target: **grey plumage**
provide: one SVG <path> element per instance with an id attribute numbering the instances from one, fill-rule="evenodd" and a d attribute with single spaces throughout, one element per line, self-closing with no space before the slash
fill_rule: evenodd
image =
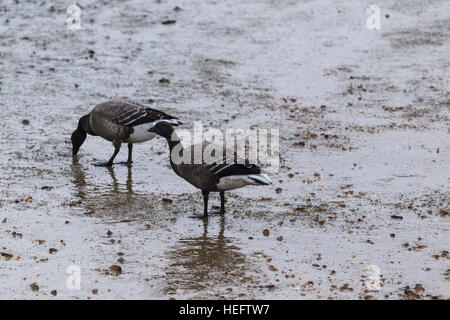
<path id="1" fill-rule="evenodd" d="M 182 147 L 178 137 L 174 131 L 174 128 L 167 123 L 160 122 L 148 131 L 154 132 L 166 138 L 168 142 L 170 151 L 170 160 L 171 166 L 175 173 L 196 187 L 202 190 L 204 198 L 204 218 L 208 215 L 207 207 L 209 192 L 220 192 L 221 200 L 221 213 L 224 213 L 224 192 L 230 190 L 243 187 L 247 185 L 267 185 L 271 183 L 270 179 L 266 175 L 261 173 L 261 168 L 254 164 L 250 164 L 247 159 L 239 159 L 235 150 L 228 150 L 223 146 L 217 146 L 218 150 L 222 149 L 223 153 L 206 161 L 203 157 L 195 157 L 195 151 L 202 153 L 208 145 L 205 141 L 202 145 L 192 145 L 188 147 Z M 194 163 L 195 159 L 201 159 L 201 163 Z M 188 160 L 188 163 L 180 161 L 181 159 Z M 190 154 L 190 159 L 187 159 Z"/>
<path id="2" fill-rule="evenodd" d="M 133 127 L 142 124 L 164 119 L 167 120 L 173 120 L 178 118 L 169 115 L 163 112 L 135 102 L 122 100 L 113 100 L 98 105 L 91 111 L 102 116 L 103 116 L 116 124 L 129 127 Z"/>
<path id="3" fill-rule="evenodd" d="M 105 139 L 112 142 L 115 148 L 114 154 L 108 162 L 98 164 L 98 165 L 111 166 L 115 157 L 119 151 L 122 143 L 128 143 L 129 152 L 127 164 L 131 166 L 132 158 L 132 144 L 147 141 L 153 138 L 155 134 L 149 133 L 147 130 L 159 121 L 167 121 L 174 125 L 180 124 L 178 119 L 163 112 L 135 102 L 122 100 L 112 100 L 98 105 L 87 115 L 82 117 L 79 122 L 78 127 L 72 135 L 73 153 L 75 156 L 86 137 L 86 133 L 95 136 L 100 136 Z"/>

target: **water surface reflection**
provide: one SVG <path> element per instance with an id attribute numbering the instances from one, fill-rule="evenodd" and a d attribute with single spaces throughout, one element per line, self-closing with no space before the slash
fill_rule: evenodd
<path id="1" fill-rule="evenodd" d="M 216 222 L 216 219 L 209 219 L 203 220 L 203 231 L 201 235 L 181 238 L 175 246 L 171 248 L 167 255 L 168 258 L 171 262 L 166 273 L 166 286 L 163 290 L 165 294 L 171 294 L 175 293 L 177 289 L 182 290 L 202 290 L 209 286 L 225 286 L 231 282 L 231 274 L 245 272 L 248 267 L 246 257 L 235 243 L 236 240 L 225 236 L 225 225 L 226 217 L 221 215 L 219 223 L 219 231 L 217 235 L 212 235 L 208 233 L 208 224 Z"/>
<path id="2" fill-rule="evenodd" d="M 77 159 L 74 159 L 71 168 L 73 191 L 74 195 L 78 198 L 81 206 L 89 213 L 97 217 L 102 216 L 110 218 L 132 218 L 136 216 L 140 216 L 144 213 L 148 213 L 149 207 L 153 200 L 153 195 L 144 193 L 143 194 L 135 192 L 133 188 L 133 179 L 132 168 L 127 168 L 127 174 L 125 182 L 121 182 L 117 177 L 116 172 L 114 167 L 102 168 L 101 174 L 96 175 L 98 171 L 94 171 L 94 175 L 89 172 L 79 163 Z"/>

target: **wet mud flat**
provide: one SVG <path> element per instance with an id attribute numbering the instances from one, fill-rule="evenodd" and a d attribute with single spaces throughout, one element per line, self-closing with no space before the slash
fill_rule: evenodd
<path id="1" fill-rule="evenodd" d="M 450 299 L 449 228 L 450 143 L 449 136 L 449 72 L 450 26 L 448 1 L 414 1 L 405 6 L 381 0 L 381 30 L 368 30 L 366 9 L 371 3 L 347 1 L 234 1 L 225 3 L 128 0 L 106 2 L 82 1 L 81 30 L 67 30 L 67 3 L 4 0 L 0 5 L 0 154 L 0 298 L 51 299 L 137 298 L 146 299 Z M 112 98 L 128 98 L 177 115 L 189 129 L 197 119 L 207 128 L 280 129 L 280 171 L 271 177 L 273 186 L 251 187 L 227 193 L 227 212 L 224 217 L 212 216 L 206 222 L 188 218 L 202 210 L 201 193 L 177 177 L 169 168 L 166 142 L 159 138 L 135 147 L 133 169 L 117 165 L 110 169 L 92 166 L 95 161 L 109 158 L 113 146 L 98 138 L 89 137 L 76 160 L 71 157 L 70 135 L 79 117 L 99 103 Z M 80 270 L 80 289 L 67 287 L 74 266 Z M 217 194 L 210 201 L 210 205 L 219 205 Z M 123 149 L 117 160 L 127 157 Z"/>

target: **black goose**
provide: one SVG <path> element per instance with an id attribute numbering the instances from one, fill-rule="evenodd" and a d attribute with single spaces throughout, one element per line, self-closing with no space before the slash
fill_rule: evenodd
<path id="1" fill-rule="evenodd" d="M 132 151 L 133 143 L 139 143 L 147 141 L 157 136 L 147 130 L 152 127 L 159 121 L 166 121 L 174 125 L 178 125 L 182 123 L 175 117 L 171 116 L 163 112 L 153 109 L 141 104 L 129 101 L 115 100 L 97 105 L 90 113 L 80 118 L 77 129 L 73 132 L 71 137 L 73 149 L 73 156 L 76 156 L 87 135 L 99 136 L 113 143 L 115 150 L 109 161 L 94 164 L 98 166 L 111 166 L 120 149 L 122 143 L 128 143 L 128 159 L 126 163 L 129 167 L 132 162 Z"/>
<path id="2" fill-rule="evenodd" d="M 220 192 L 221 203 L 220 214 L 225 214 L 225 200 L 224 191 L 240 188 L 249 185 L 268 185 L 272 183 L 266 174 L 261 174 L 261 168 L 253 164 L 249 164 L 248 159 L 238 159 L 234 151 L 229 152 L 224 148 L 224 155 L 217 158 L 211 161 L 205 162 L 202 156 L 202 163 L 197 164 L 192 161 L 190 164 L 181 162 L 178 158 L 175 164 L 173 155 L 182 157 L 185 151 L 191 156 L 191 160 L 193 160 L 195 151 L 199 149 L 202 153 L 209 146 L 206 144 L 189 146 L 190 151 L 182 146 L 179 138 L 171 125 L 166 122 L 160 122 L 148 130 L 167 139 L 170 151 L 170 164 L 175 173 L 196 187 L 202 190 L 204 201 L 204 211 L 203 216 L 198 216 L 204 218 L 208 216 L 208 198 L 210 192 Z"/>

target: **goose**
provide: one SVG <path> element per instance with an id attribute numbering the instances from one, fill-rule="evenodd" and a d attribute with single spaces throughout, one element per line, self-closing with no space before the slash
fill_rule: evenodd
<path id="1" fill-rule="evenodd" d="M 163 136 L 167 140 L 170 151 L 170 163 L 173 170 L 177 175 L 181 177 L 194 186 L 202 190 L 204 205 L 203 215 L 194 217 L 204 218 L 208 217 L 208 200 L 210 192 L 219 192 L 221 201 L 220 211 L 218 213 L 223 215 L 225 212 L 225 191 L 236 189 L 249 185 L 268 185 L 272 183 L 266 174 L 261 173 L 261 168 L 253 164 L 249 163 L 248 159 L 239 159 L 234 150 L 228 151 L 222 145 L 224 156 L 213 157 L 211 161 L 205 161 L 202 156 L 201 164 L 193 161 L 195 151 L 199 150 L 203 153 L 209 144 L 194 145 L 184 148 L 174 128 L 167 122 L 159 122 L 147 131 Z M 173 156 L 182 156 L 185 152 L 191 156 L 191 163 L 184 163 L 177 159 L 175 163 Z"/>
<path id="2" fill-rule="evenodd" d="M 95 166 L 112 166 L 115 158 L 119 152 L 122 143 L 128 143 L 128 159 L 126 165 L 131 166 L 132 162 L 132 154 L 133 144 L 148 141 L 157 135 L 147 130 L 152 127 L 159 121 L 165 121 L 175 126 L 182 124 L 177 118 L 169 115 L 161 111 L 156 110 L 135 102 L 120 100 L 112 100 L 97 105 L 89 114 L 82 116 L 79 120 L 77 128 L 71 135 L 73 157 L 77 156 L 79 150 L 86 138 L 87 134 L 94 136 L 99 136 L 113 143 L 115 149 L 113 154 L 107 162 L 96 163 Z"/>

